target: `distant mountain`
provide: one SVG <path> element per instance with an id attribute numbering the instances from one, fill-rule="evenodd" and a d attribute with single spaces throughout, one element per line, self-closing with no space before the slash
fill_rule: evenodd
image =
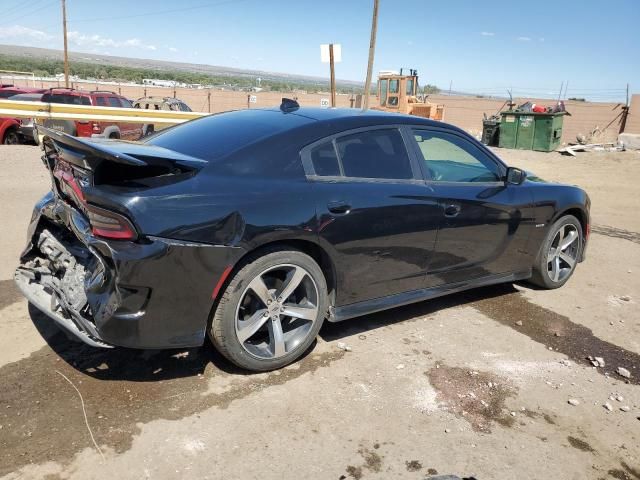
<path id="1" fill-rule="evenodd" d="M 237 68 L 202 64 L 164 61 L 159 60 L 132 58 L 76 52 L 69 52 L 69 61 L 73 61 L 103 65 L 121 66 L 162 71 L 178 71 L 198 73 L 212 75 L 255 78 L 259 77 L 266 80 L 282 81 L 286 80 L 304 84 L 327 84 L 327 78 L 284 73 L 242 69 Z M 63 57 L 63 51 L 59 50 L 9 45 L 0 45 L 0 55 L 5 55 L 35 59 L 41 59 L 62 61 Z M 343 87 L 362 87 L 365 83 L 348 80 L 336 80 L 337 84 Z"/>

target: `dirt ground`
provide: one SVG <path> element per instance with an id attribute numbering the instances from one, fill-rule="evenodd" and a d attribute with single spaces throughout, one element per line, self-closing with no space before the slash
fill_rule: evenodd
<path id="1" fill-rule="evenodd" d="M 533 171 L 543 178 L 584 186 L 592 198 L 593 229 L 587 258 L 564 289 L 544 292 L 519 283 L 486 288 L 323 327 L 317 343 L 303 360 L 283 370 L 265 374 L 247 374 L 232 367 L 210 347 L 177 351 L 96 350 L 70 340 L 19 295 L 11 280 L 33 204 L 49 186 L 36 146 L 0 147 L 0 203 L 2 207 L 0 245 L 0 477 L 11 479 L 175 478 L 310 479 L 420 479 L 449 474 L 479 479 L 640 479 L 640 152 L 582 153 L 573 158 L 552 154 L 496 150 L 509 163 Z M 594 367 L 586 357 L 603 357 L 603 367 Z M 628 381 L 615 372 L 619 366 L 630 370 Z M 337 347 L 340 342 L 352 347 L 350 352 Z"/>

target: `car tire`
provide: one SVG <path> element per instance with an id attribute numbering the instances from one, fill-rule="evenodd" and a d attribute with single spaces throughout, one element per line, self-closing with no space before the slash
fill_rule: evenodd
<path id="1" fill-rule="evenodd" d="M 584 245 L 582 225 L 574 215 L 567 215 L 560 218 L 551 226 L 541 246 L 533 266 L 532 276 L 530 282 L 539 287 L 546 289 L 554 289 L 563 286 L 573 274 L 581 257 Z"/>
<path id="2" fill-rule="evenodd" d="M 237 366 L 252 371 L 270 371 L 286 366 L 301 357 L 314 342 L 325 318 L 329 307 L 326 280 L 318 264 L 309 256 L 297 250 L 278 248 L 267 250 L 248 258 L 231 279 L 220 298 L 212 318 L 209 334 L 210 339 L 218 351 Z M 297 282 L 297 286 L 289 293 L 288 288 Z M 293 312 L 300 317 L 286 315 Z M 278 298 L 280 293 L 287 298 Z"/>
<path id="3" fill-rule="evenodd" d="M 18 133 L 15 129 L 10 129 L 5 132 L 5 134 L 3 140 L 3 144 L 6 145 L 17 145 L 21 143 L 19 134 Z"/>

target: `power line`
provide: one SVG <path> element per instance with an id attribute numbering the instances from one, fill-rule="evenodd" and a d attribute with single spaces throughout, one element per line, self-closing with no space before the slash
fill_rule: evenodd
<path id="1" fill-rule="evenodd" d="M 30 9 L 28 13 L 19 16 L 12 19 L 11 20 L 0 23 L 0 26 L 6 25 L 10 23 L 13 23 L 21 19 L 34 14 L 51 7 L 55 2 L 56 4 L 58 0 L 54 0 L 38 9 L 32 10 L 34 9 Z"/>
<path id="2" fill-rule="evenodd" d="M 8 8 L 10 9 L 3 11 L 3 16 L 14 14 L 12 13 L 17 12 L 21 10 L 24 10 L 24 5 L 22 1 L 20 1 L 12 8 Z M 30 9 L 31 8 L 38 3 L 43 0 L 35 0 L 35 2 L 30 5 Z"/>
<path id="3" fill-rule="evenodd" d="M 195 6 L 171 9 L 132 15 L 117 16 L 94 18 L 77 19 L 69 22 L 72 23 L 83 23 L 103 21 L 122 20 L 133 18 L 146 17 L 156 15 L 161 15 L 171 13 L 175 13 L 194 10 L 198 9 L 216 7 L 228 4 L 236 4 L 241 2 L 245 2 L 250 0 L 227 0 L 221 2 L 197 5 Z"/>

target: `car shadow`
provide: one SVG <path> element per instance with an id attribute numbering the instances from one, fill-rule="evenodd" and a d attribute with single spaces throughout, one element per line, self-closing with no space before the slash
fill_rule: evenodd
<path id="1" fill-rule="evenodd" d="M 142 350 L 125 348 L 101 349 L 84 344 L 67 333 L 30 303 L 28 309 L 30 317 L 35 327 L 51 349 L 66 363 L 83 374 L 98 379 L 109 381 L 155 382 L 204 374 L 206 368 L 211 366 L 220 372 L 231 375 L 253 375 L 257 374 L 235 366 L 225 358 L 207 340 L 202 347 L 156 350 Z M 464 305 L 474 301 L 511 294 L 517 291 L 511 284 L 503 284 L 460 293 L 389 310 L 338 323 L 325 322 L 319 334 L 322 339 L 329 342 L 349 336 L 363 333 L 413 318 L 432 314 L 443 309 Z M 304 353 L 303 358 L 313 352 L 316 342 Z"/>
<path id="2" fill-rule="evenodd" d="M 461 306 L 480 300 L 494 298 L 519 292 L 510 282 L 491 286 L 483 287 L 432 299 L 367 315 L 336 323 L 326 321 L 320 332 L 321 338 L 326 341 L 334 341 L 346 337 L 360 334 L 414 318 L 430 315 L 444 309 Z"/>
<path id="3" fill-rule="evenodd" d="M 261 373 L 248 371 L 236 366 L 219 353 L 208 340 L 200 347 L 173 349 L 143 350 L 119 347 L 106 349 L 89 346 L 78 340 L 57 325 L 36 307 L 29 303 L 28 308 L 29 315 L 35 327 L 51 349 L 63 360 L 79 372 L 97 379 L 119 381 L 123 380 L 135 382 L 154 382 L 179 378 L 196 376 L 204 373 L 206 368 L 210 366 L 222 373 L 233 375 L 255 375 Z M 315 348 L 315 341 L 301 358 L 305 357 Z"/>

